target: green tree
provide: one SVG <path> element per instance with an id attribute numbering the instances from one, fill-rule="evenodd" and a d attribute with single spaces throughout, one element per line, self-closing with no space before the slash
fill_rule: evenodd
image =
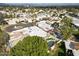
<path id="1" fill-rule="evenodd" d="M 51 51 L 50 50 L 50 55 L 55 56 L 66 56 L 66 50 L 64 42 L 63 41 L 57 44 L 55 44 L 55 48 Z"/>
<path id="2" fill-rule="evenodd" d="M 21 56 L 26 56 L 24 55 L 29 56 L 41 56 L 48 55 L 47 50 L 48 52 L 48 47 L 47 43 L 42 37 L 32 36 L 33 37 L 29 36 L 25 38 L 21 41 L 15 46 L 11 49 L 10 54 L 11 55 L 18 56 L 16 55 Z"/>
<path id="3" fill-rule="evenodd" d="M 72 34 L 73 30 L 72 23 L 72 19 L 68 18 L 69 17 L 64 17 L 62 21 L 63 26 L 60 27 L 60 31 L 64 39 L 68 39 Z"/>

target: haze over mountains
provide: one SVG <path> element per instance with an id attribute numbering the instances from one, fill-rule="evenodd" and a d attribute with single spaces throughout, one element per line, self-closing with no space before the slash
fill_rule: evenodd
<path id="1" fill-rule="evenodd" d="M 78 7 L 79 5 L 79 3 L 0 3 L 0 6 L 12 6 L 25 7 Z"/>

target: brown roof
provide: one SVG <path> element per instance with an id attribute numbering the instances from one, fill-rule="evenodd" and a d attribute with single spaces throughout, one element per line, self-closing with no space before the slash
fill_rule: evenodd
<path id="1" fill-rule="evenodd" d="M 74 43 L 74 48 L 77 50 L 79 50 L 79 43 Z"/>

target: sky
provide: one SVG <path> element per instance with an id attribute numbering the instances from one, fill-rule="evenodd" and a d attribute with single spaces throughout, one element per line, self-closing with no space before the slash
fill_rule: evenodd
<path id="1" fill-rule="evenodd" d="M 0 0 L 0 3 L 78 3 L 79 1 L 79 0 Z"/>
<path id="2" fill-rule="evenodd" d="M 20 6 L 27 6 L 25 5 L 34 6 L 79 6 L 79 3 L 2 3 L 4 4 L 0 3 L 0 5 L 7 5 Z"/>

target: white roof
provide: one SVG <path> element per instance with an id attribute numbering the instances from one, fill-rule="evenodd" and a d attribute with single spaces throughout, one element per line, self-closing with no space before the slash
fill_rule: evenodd
<path id="1" fill-rule="evenodd" d="M 71 16 L 67 14 L 65 16 L 72 18 L 72 23 L 77 26 L 79 26 L 79 19 Z"/>
<path id="2" fill-rule="evenodd" d="M 47 33 L 41 29 L 36 26 L 31 26 L 33 27 L 29 27 L 24 29 L 28 35 L 29 34 L 31 36 L 35 36 L 46 37 L 47 35 Z"/>
<path id="3" fill-rule="evenodd" d="M 72 50 L 74 55 L 75 56 L 79 56 L 79 50 Z"/>
<path id="4" fill-rule="evenodd" d="M 0 10 L 1 13 L 6 13 L 6 11 L 4 11 Z"/>
<path id="5" fill-rule="evenodd" d="M 46 31 L 53 29 L 51 26 L 52 25 L 47 24 L 46 21 L 41 21 L 37 23 L 39 27 L 40 27 Z"/>
<path id="6" fill-rule="evenodd" d="M 78 19 L 74 17 L 73 18 L 73 24 L 76 24 L 74 25 L 79 26 L 79 19 Z"/>
<path id="7" fill-rule="evenodd" d="M 41 29 L 36 26 L 31 26 L 33 27 L 28 27 L 18 30 L 12 32 L 11 35 L 9 42 L 11 44 L 9 44 L 12 48 L 15 44 L 16 46 L 17 41 L 23 39 L 23 37 L 28 35 L 32 36 L 36 36 L 45 37 L 47 36 L 47 33 Z"/>
<path id="8" fill-rule="evenodd" d="M 65 43 L 66 49 L 68 49 L 72 50 L 72 48 L 70 48 L 70 41 L 64 41 Z"/>
<path id="9" fill-rule="evenodd" d="M 47 36 L 47 32 L 44 31 L 36 26 L 31 26 L 33 27 L 28 27 L 18 30 L 12 32 L 21 32 L 26 35 L 27 34 L 31 36 L 35 36 L 46 37 Z"/>
<path id="10" fill-rule="evenodd" d="M 72 49 L 70 46 L 70 41 L 64 41 L 65 43 L 66 49 L 68 49 L 72 50 L 72 51 L 75 56 L 79 56 L 79 50 Z"/>
<path id="11" fill-rule="evenodd" d="M 8 23 L 8 24 L 13 25 L 11 24 L 15 24 L 17 23 L 13 20 L 9 20 Z"/>

